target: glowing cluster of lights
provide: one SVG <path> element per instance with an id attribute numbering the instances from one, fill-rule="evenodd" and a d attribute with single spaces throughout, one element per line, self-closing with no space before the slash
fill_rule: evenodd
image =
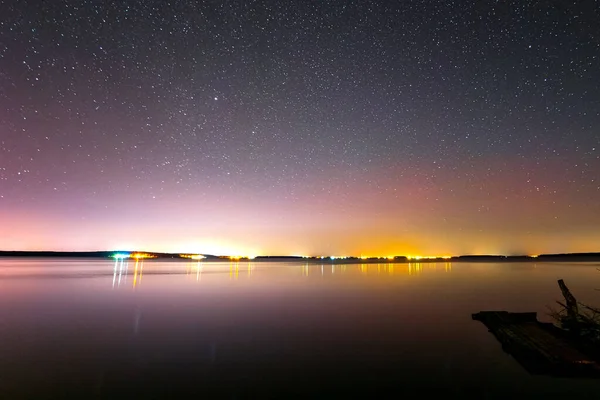
<path id="1" fill-rule="evenodd" d="M 320 259 L 323 259 L 328 258 L 332 260 L 341 259 L 348 259 L 352 257 L 346 256 L 320 256 Z M 308 258 L 307 256 L 306 258 Z"/>
<path id="2" fill-rule="evenodd" d="M 157 256 L 152 254 L 137 252 L 134 253 L 118 252 L 112 255 L 111 257 L 118 260 L 130 259 L 134 259 L 138 260 L 143 259 L 156 258 Z M 451 259 L 453 256 L 432 256 L 408 255 L 405 258 L 409 260 L 415 260 L 417 261 L 422 260 Z M 382 259 L 393 260 L 397 258 L 402 258 L 402 256 L 367 256 L 361 255 L 359 258 L 363 260 L 370 259 Z M 231 255 L 233 256 L 223 256 L 219 258 L 225 258 L 234 261 L 238 261 L 244 259 L 250 260 L 255 258 L 256 256 Z M 179 257 L 194 260 L 202 260 L 208 258 L 201 254 L 179 254 Z M 335 260 L 342 260 L 356 258 L 349 256 L 337 256 L 334 255 L 330 256 L 320 256 L 315 258 Z M 531 255 L 528 257 L 536 258 L 538 255 Z M 309 256 L 303 255 L 302 258 L 312 258 Z"/>
<path id="3" fill-rule="evenodd" d="M 116 253 L 111 256 L 111 257 L 115 259 L 121 260 L 126 259 L 130 257 L 130 254 L 128 253 Z"/>
<path id="4" fill-rule="evenodd" d="M 143 259 L 156 258 L 156 256 L 152 254 L 144 253 L 116 253 L 111 256 L 111 257 L 118 260 L 130 259 L 130 258 L 138 260 Z"/>
<path id="5" fill-rule="evenodd" d="M 156 258 L 156 256 L 152 254 L 144 253 L 133 253 L 132 255 L 131 253 L 131 258 L 136 259 L 136 260 L 143 259 Z"/>
<path id="6" fill-rule="evenodd" d="M 243 259 L 253 259 L 257 256 L 252 255 L 248 256 L 236 255 L 232 256 L 228 256 L 227 258 L 228 258 L 235 261 Z"/>
<path id="7" fill-rule="evenodd" d="M 410 255 L 412 256 L 407 256 L 405 257 L 409 260 L 426 260 L 445 259 L 450 259 L 453 257 L 451 256 L 418 256 Z"/>
<path id="8" fill-rule="evenodd" d="M 179 256 L 182 258 L 186 258 L 194 260 L 201 260 L 206 258 L 206 256 L 199 254 L 180 254 Z"/>
<path id="9" fill-rule="evenodd" d="M 447 260 L 453 257 L 448 255 L 440 256 L 422 256 L 418 255 L 398 256 L 389 255 L 387 256 L 368 256 L 362 255 L 359 257 L 361 260 L 376 259 L 382 259 L 393 260 L 397 258 L 402 258 L 404 257 L 409 260 L 430 260 L 443 259 Z M 342 256 L 321 256 L 317 258 L 323 259 L 328 258 L 332 260 L 341 259 L 348 259 L 354 257 Z"/>

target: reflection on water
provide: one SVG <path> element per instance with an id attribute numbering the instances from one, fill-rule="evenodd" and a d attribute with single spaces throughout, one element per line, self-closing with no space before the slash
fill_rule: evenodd
<path id="1" fill-rule="evenodd" d="M 181 274 L 194 275 L 196 281 L 200 281 L 202 273 L 218 274 L 227 273 L 230 279 L 235 280 L 242 277 L 248 278 L 256 274 L 261 278 L 271 275 L 275 270 L 289 277 L 296 276 L 313 276 L 332 277 L 338 275 L 355 275 L 359 276 L 388 275 L 419 275 L 423 273 L 441 271 L 452 272 L 452 263 L 424 263 L 420 262 L 406 263 L 368 263 L 346 264 L 282 263 L 242 261 L 218 262 L 197 261 L 185 262 L 173 262 L 154 260 L 116 258 L 112 262 L 95 260 L 91 261 L 67 260 L 59 262 L 49 261 L 43 263 L 19 260 L 12 261 L 0 260 L 0 278 L 85 278 L 110 274 L 112 278 L 112 286 L 116 288 L 128 284 L 134 287 L 140 285 L 143 274 L 162 275 L 176 275 Z"/>
<path id="2" fill-rule="evenodd" d="M 541 320 L 548 320 L 546 309 L 561 297 L 555 280 L 563 278 L 581 302 L 600 305 L 600 275 L 595 264 L 509 263 L 358 263 L 352 264 L 273 262 L 234 260 L 215 262 L 197 259 L 173 262 L 142 258 L 94 261 L 70 260 L 0 259 L 0 342 L 4 345 L 0 360 L 0 398 L 154 398 L 167 389 L 169 398 L 211 397 L 242 398 L 247 391 L 257 391 L 261 398 L 274 391 L 286 399 L 290 393 L 310 398 L 350 391 L 372 399 L 381 390 L 398 392 L 396 397 L 437 389 L 449 397 L 503 398 L 525 394 L 533 398 L 554 395 L 593 399 L 600 391 L 600 382 L 531 376 L 506 353 L 483 325 L 471 319 L 471 314 L 483 310 L 537 311 Z M 203 391 L 208 388 L 219 391 L 217 397 Z"/>
<path id="3" fill-rule="evenodd" d="M 340 279 L 345 275 L 359 276 L 390 275 L 419 275 L 423 273 L 441 271 L 452 272 L 452 263 L 448 262 L 442 263 L 408 263 L 398 264 L 392 263 L 362 264 L 312 264 L 308 263 L 284 265 L 271 265 L 263 263 L 232 261 L 228 263 L 224 262 L 209 262 L 197 261 L 182 263 L 167 263 L 158 261 L 150 261 L 148 273 L 155 275 L 164 274 L 173 275 L 185 273 L 188 277 L 192 277 L 197 282 L 201 282 L 203 273 L 206 267 L 208 274 L 218 274 L 227 273 L 230 280 L 237 280 L 241 278 L 248 279 L 258 272 L 258 279 L 264 276 L 268 276 L 272 273 L 274 268 L 285 268 L 288 277 L 303 277 L 318 276 L 324 278 L 333 278 L 337 275 Z M 127 286 L 127 280 L 131 282 L 131 287 L 135 288 L 140 285 L 143 277 L 145 260 L 139 259 L 130 261 L 120 258 L 115 260 L 112 269 L 112 288 Z"/>
<path id="4" fill-rule="evenodd" d="M 129 273 L 129 261 L 125 260 L 122 258 L 116 258 L 114 263 L 113 272 L 112 287 L 115 288 L 115 286 L 120 287 L 121 283 L 126 284 Z M 144 263 L 143 259 L 135 259 L 133 269 L 132 276 L 132 285 L 134 289 L 141 283 L 143 275 Z"/>

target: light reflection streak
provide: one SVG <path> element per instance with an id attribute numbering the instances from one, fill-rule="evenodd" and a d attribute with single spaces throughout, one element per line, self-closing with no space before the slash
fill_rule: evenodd
<path id="1" fill-rule="evenodd" d="M 118 286 L 120 286 L 122 277 L 123 265 L 123 261 L 121 258 L 120 264 L 121 262 L 120 266 L 119 271 Z"/>
<path id="2" fill-rule="evenodd" d="M 137 284 L 138 267 L 139 263 L 139 259 L 136 259 L 134 270 L 133 288 L 135 289 L 135 288 Z"/>
<path id="3" fill-rule="evenodd" d="M 113 270 L 113 278 L 112 285 L 113 289 L 115 286 L 115 282 L 119 287 L 123 278 L 126 283 L 127 272 L 128 270 L 128 263 L 125 263 L 123 259 L 121 258 L 115 260 L 115 264 Z M 125 277 L 123 277 L 123 271 L 125 267 Z M 117 269 L 118 271 L 118 281 L 117 278 Z"/>
<path id="4" fill-rule="evenodd" d="M 142 260 L 136 259 L 135 267 L 134 268 L 134 272 L 133 287 L 134 289 L 141 284 L 141 282 L 143 274 L 143 270 L 144 262 L 142 258 Z"/>
<path id="5" fill-rule="evenodd" d="M 115 262 L 113 276 L 112 287 L 114 288 L 116 280 L 117 267 L 118 263 L 118 259 L 115 259 Z"/>
<path id="6" fill-rule="evenodd" d="M 237 280 L 239 277 L 239 262 L 235 261 L 237 262 L 231 262 L 230 265 L 230 271 L 229 275 L 230 279 L 232 279 Z"/>
<path id="7" fill-rule="evenodd" d="M 201 280 L 201 278 L 203 270 L 203 263 L 200 258 L 191 258 L 194 260 L 199 260 L 197 261 L 192 261 L 186 264 L 186 275 L 187 275 L 191 276 L 195 271 L 195 277 L 197 282 Z"/>
<path id="8" fill-rule="evenodd" d="M 423 265 L 420 263 L 408 263 L 408 274 L 411 275 L 415 275 L 421 273 L 423 269 Z"/>
<path id="9" fill-rule="evenodd" d="M 309 275 L 309 264 L 307 263 L 302 266 L 302 275 L 308 277 Z"/>

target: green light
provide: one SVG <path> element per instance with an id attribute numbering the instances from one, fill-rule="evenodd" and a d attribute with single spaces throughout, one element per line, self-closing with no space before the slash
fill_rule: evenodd
<path id="1" fill-rule="evenodd" d="M 118 259 L 122 259 L 129 258 L 130 256 L 130 254 L 126 253 L 116 253 L 112 255 L 112 258 Z"/>

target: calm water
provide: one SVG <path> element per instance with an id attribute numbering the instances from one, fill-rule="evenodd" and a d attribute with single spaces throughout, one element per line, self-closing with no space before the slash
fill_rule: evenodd
<path id="1" fill-rule="evenodd" d="M 278 397 L 341 397 L 356 393 L 368 398 L 419 397 L 431 392 L 442 393 L 449 397 L 500 398 L 512 396 L 599 398 L 600 381 L 532 376 L 502 350 L 500 345 L 482 324 L 471 320 L 472 313 L 482 310 L 538 311 L 546 321 L 547 307 L 562 297 L 555 280 L 563 278 L 579 300 L 600 305 L 600 264 L 532 263 L 496 264 L 492 263 L 329 265 L 307 265 L 287 263 L 206 263 L 166 262 L 122 263 L 82 260 L 0 259 L 0 398 L 177 398 L 206 395 L 210 398 Z"/>

